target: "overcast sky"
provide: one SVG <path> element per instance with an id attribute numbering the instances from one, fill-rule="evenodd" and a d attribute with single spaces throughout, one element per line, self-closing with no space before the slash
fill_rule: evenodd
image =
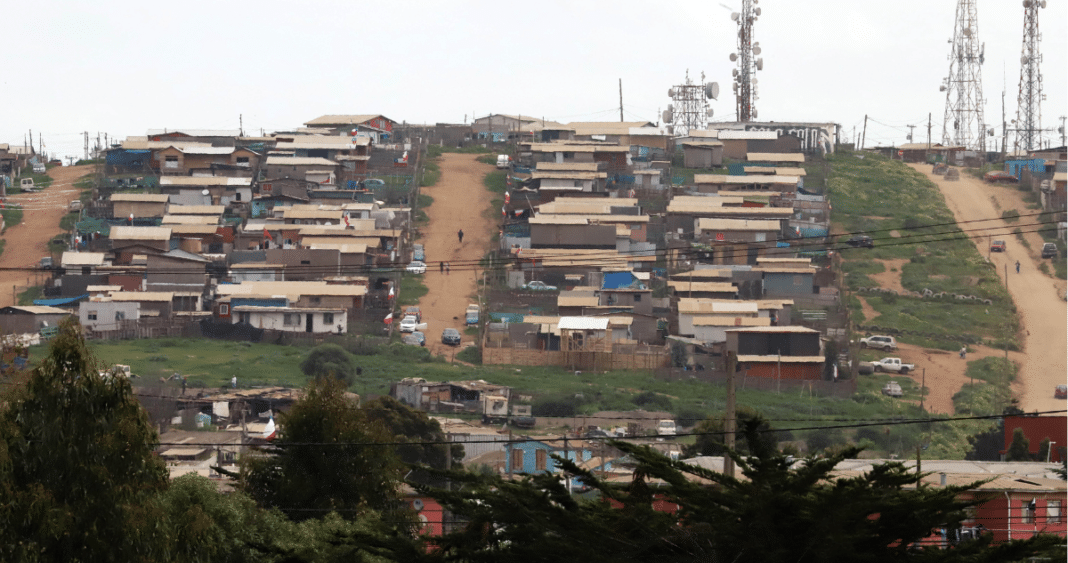
<path id="1" fill-rule="evenodd" d="M 283 2 L 270 0 L 242 1 L 133 2 L 106 0 L 102 2 L 15 2 L 5 5 L 2 37 L 8 56 L 0 83 L 0 142 L 22 144 L 28 130 L 43 133 L 46 151 L 60 157 L 82 154 L 82 131 L 108 133 L 113 138 L 145 134 L 149 128 L 237 129 L 242 114 L 246 133 L 290 129 L 323 114 L 382 114 L 397 121 L 461 123 L 489 113 L 534 115 L 559 122 L 619 120 L 619 78 L 623 81 L 624 117 L 629 121 L 656 121 L 669 102 L 666 90 L 686 77 L 720 82 L 722 94 L 712 105 L 716 120 L 734 119 L 730 61 L 737 30 L 725 5 L 738 7 L 741 1 L 573 1 L 502 2 L 498 0 Z M 843 0 L 759 0 L 762 13 L 753 30 L 765 63 L 759 78 L 758 120 L 839 122 L 849 139 L 869 114 L 867 145 L 905 142 L 906 125 L 917 125 L 916 141 L 925 141 L 928 113 L 933 117 L 932 139 L 940 141 L 946 96 L 938 88 L 947 71 L 956 2 L 952 0 L 847 1 Z M 1003 90 L 1009 120 L 1015 117 L 1024 12 L 1019 0 L 978 0 L 979 37 L 987 46 L 983 71 L 986 123 L 1001 125 Z M 1055 129 L 1068 111 L 1067 11 L 1064 0 L 1051 0 L 1041 14 L 1044 90 L 1042 126 Z"/>

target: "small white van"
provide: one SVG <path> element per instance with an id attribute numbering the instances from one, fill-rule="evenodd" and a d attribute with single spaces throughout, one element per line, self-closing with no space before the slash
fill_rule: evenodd
<path id="1" fill-rule="evenodd" d="M 506 169 L 510 167 L 510 156 L 501 154 L 503 155 L 498 155 L 496 167 L 499 169 Z"/>

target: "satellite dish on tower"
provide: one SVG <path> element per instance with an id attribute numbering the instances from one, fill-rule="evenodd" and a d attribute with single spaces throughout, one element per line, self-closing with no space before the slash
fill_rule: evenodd
<path id="1" fill-rule="evenodd" d="M 761 48 L 757 45 L 755 46 L 754 46 L 752 50 L 755 55 L 759 55 L 761 52 Z"/>
<path id="2" fill-rule="evenodd" d="M 420 499 L 414 499 L 412 502 L 412 508 L 417 511 L 421 511 L 424 507 L 424 502 Z"/>
<path id="3" fill-rule="evenodd" d="M 738 70 L 736 69 L 732 69 L 732 76 L 735 76 L 735 78 L 738 74 Z"/>
<path id="4" fill-rule="evenodd" d="M 761 15 L 761 8 L 757 7 L 755 10 L 755 13 L 757 16 Z"/>
<path id="5" fill-rule="evenodd" d="M 673 98 L 675 96 L 675 92 L 674 88 L 670 88 L 668 91 L 668 96 Z"/>
<path id="6" fill-rule="evenodd" d="M 964 28 L 962 32 L 962 34 L 966 37 L 970 37 L 972 33 L 971 29 L 969 28 Z"/>
<path id="7" fill-rule="evenodd" d="M 729 60 L 733 62 L 737 60 L 737 54 L 735 53 L 731 53 L 729 56 Z"/>
<path id="8" fill-rule="evenodd" d="M 671 123 L 673 119 L 672 113 L 670 110 L 666 110 L 662 112 L 662 120 L 666 123 Z"/>
<path id="9" fill-rule="evenodd" d="M 754 85 L 758 83 L 758 79 L 755 77 L 750 80 L 751 84 L 755 84 Z"/>
<path id="10" fill-rule="evenodd" d="M 1029 57 L 1025 56 L 1022 56 L 1020 60 L 1021 64 L 1027 64 L 1029 60 Z"/>
<path id="11" fill-rule="evenodd" d="M 762 70 L 763 66 L 763 61 L 762 59 L 758 59 L 756 62 L 756 66 L 757 70 Z"/>
<path id="12" fill-rule="evenodd" d="M 736 12 L 732 12 L 731 17 L 732 21 L 738 21 L 740 14 Z"/>
<path id="13" fill-rule="evenodd" d="M 673 104 L 668 104 L 667 109 L 667 111 L 672 112 L 673 112 Z"/>
<path id="14" fill-rule="evenodd" d="M 707 98 L 712 99 L 718 99 L 719 91 L 719 87 L 718 83 L 714 82 L 710 82 L 705 85 L 704 93 Z"/>
<path id="15" fill-rule="evenodd" d="M 758 113 L 756 109 L 754 109 L 752 115 L 752 116 L 755 120 L 758 116 Z"/>
<path id="16" fill-rule="evenodd" d="M 713 115 L 713 110 L 712 108 L 708 108 L 706 112 L 707 117 L 711 118 Z"/>

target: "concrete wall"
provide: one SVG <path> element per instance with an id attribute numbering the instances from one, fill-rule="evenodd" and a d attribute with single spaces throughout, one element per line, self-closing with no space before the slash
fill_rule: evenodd
<path id="1" fill-rule="evenodd" d="M 101 331 L 118 329 L 120 325 L 116 320 L 116 313 L 122 314 L 121 320 L 131 321 L 139 319 L 139 304 L 134 302 L 90 302 L 84 301 L 79 304 L 79 320 L 82 325 L 87 328 Z M 95 315 L 95 319 L 89 318 Z"/>
<path id="2" fill-rule="evenodd" d="M 331 314 L 318 311 L 312 312 L 303 312 L 296 309 L 290 312 L 274 311 L 262 311 L 244 310 L 234 311 L 231 318 L 235 324 L 242 321 L 243 313 L 248 313 L 248 321 L 253 327 L 286 332 L 296 332 L 301 333 L 306 332 L 306 316 L 311 315 L 313 320 L 312 333 L 337 333 L 339 324 L 341 328 L 341 333 L 347 333 L 347 313 L 344 311 L 332 313 L 333 319 L 329 324 L 325 322 L 324 315 Z M 285 324 L 285 314 L 295 315 L 289 318 L 297 320 L 296 324 Z"/>
<path id="3" fill-rule="evenodd" d="M 531 248 L 551 248 L 555 247 L 572 248 L 597 248 L 614 249 L 616 245 L 616 229 L 614 225 L 535 225 L 530 225 L 531 231 Z"/>

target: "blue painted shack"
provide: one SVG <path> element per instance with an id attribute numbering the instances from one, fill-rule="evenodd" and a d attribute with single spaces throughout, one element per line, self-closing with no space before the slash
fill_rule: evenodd
<path id="1" fill-rule="evenodd" d="M 557 462 L 550 456 L 554 455 L 574 461 L 580 464 L 591 459 L 593 455 L 591 444 L 583 440 L 571 439 L 566 440 L 566 448 L 564 438 L 554 437 L 530 438 L 526 438 L 510 445 L 505 460 L 505 471 L 511 473 L 521 473 L 532 474 L 545 472 L 556 473 L 558 469 Z"/>
<path id="2" fill-rule="evenodd" d="M 1045 173 L 1045 159 L 1022 159 L 1018 160 L 1007 160 L 1005 163 L 1005 171 L 1020 180 L 1022 170 L 1026 168 L 1030 170 L 1032 174 L 1041 174 Z"/>

